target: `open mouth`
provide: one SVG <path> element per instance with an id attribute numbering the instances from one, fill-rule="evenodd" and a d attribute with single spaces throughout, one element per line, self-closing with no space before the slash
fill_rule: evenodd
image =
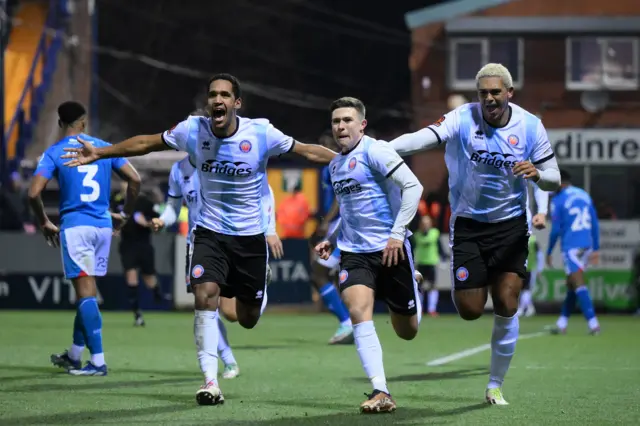
<path id="1" fill-rule="evenodd" d="M 223 120 L 225 118 L 226 112 L 224 109 L 225 108 L 214 108 L 212 112 L 212 119 L 213 117 L 214 121 L 219 122 Z"/>
<path id="2" fill-rule="evenodd" d="M 498 110 L 498 106 L 496 105 L 487 105 L 486 108 L 487 112 L 492 113 L 496 112 Z"/>

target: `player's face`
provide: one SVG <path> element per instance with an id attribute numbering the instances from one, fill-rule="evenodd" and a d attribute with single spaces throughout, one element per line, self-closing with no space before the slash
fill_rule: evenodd
<path id="1" fill-rule="evenodd" d="M 229 127 L 231 123 L 235 120 L 236 112 L 241 106 L 241 98 L 236 99 L 233 92 L 233 87 L 232 83 L 226 80 L 215 80 L 210 83 L 208 98 L 208 111 L 211 115 L 212 121 L 214 128 L 223 129 Z"/>
<path id="2" fill-rule="evenodd" d="M 479 102 L 481 103 L 483 114 L 486 120 L 490 122 L 498 122 L 508 107 L 508 103 L 513 94 L 513 88 L 507 89 L 502 81 L 502 79 L 498 77 L 484 77 L 479 80 L 477 89 L 478 91 Z"/>
<path id="3" fill-rule="evenodd" d="M 363 135 L 367 122 L 358 112 L 355 108 L 346 107 L 344 108 L 337 108 L 332 113 L 332 131 L 334 139 L 340 148 L 345 151 L 350 149 L 357 144 Z"/>

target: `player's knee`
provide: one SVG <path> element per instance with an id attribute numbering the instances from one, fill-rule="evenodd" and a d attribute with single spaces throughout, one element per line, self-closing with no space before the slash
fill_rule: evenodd
<path id="1" fill-rule="evenodd" d="M 408 341 L 412 340 L 417 336 L 418 330 L 417 325 L 409 324 L 404 324 L 400 327 L 394 327 L 397 336 L 402 339 Z M 417 324 L 417 319 L 416 322 Z"/>
<path id="2" fill-rule="evenodd" d="M 504 295 L 499 297 L 495 297 L 493 301 L 493 309 L 495 314 L 502 317 L 513 317 L 517 313 L 519 305 L 519 301 L 518 297 L 510 294 Z"/>
<path id="3" fill-rule="evenodd" d="M 195 310 L 214 310 L 218 309 L 219 301 L 219 287 L 214 283 L 200 283 L 192 286 L 194 297 Z"/>
<path id="4" fill-rule="evenodd" d="M 357 324 L 363 322 L 371 320 L 372 315 L 369 308 L 363 304 L 355 304 L 348 307 L 349 315 L 353 323 Z"/>
<path id="5" fill-rule="evenodd" d="M 259 307 L 256 309 L 251 309 L 247 311 L 245 310 L 238 312 L 237 317 L 237 321 L 242 327 L 246 329 L 250 329 L 254 328 L 257 324 L 259 320 L 260 316 L 260 311 Z"/>
<path id="6" fill-rule="evenodd" d="M 462 309 L 458 308 L 458 313 L 460 317 L 464 320 L 468 321 L 472 321 L 476 320 L 482 316 L 484 309 L 480 310 L 474 309 Z"/>

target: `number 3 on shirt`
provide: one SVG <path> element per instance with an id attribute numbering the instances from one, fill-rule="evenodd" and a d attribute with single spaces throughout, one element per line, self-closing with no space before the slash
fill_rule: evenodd
<path id="1" fill-rule="evenodd" d="M 81 173 L 85 174 L 82 183 L 83 187 L 90 188 L 91 192 L 88 194 L 81 194 L 80 197 L 81 201 L 86 202 L 91 202 L 95 201 L 99 198 L 100 194 L 100 187 L 98 182 L 94 180 L 94 178 L 98 171 L 98 165 L 93 164 L 89 165 L 81 165 L 76 168 Z"/>

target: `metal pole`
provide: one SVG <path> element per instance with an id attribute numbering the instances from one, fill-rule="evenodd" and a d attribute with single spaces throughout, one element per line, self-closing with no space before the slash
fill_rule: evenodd
<path id="1" fill-rule="evenodd" d="M 9 31 L 7 7 L 7 0 L 0 0 L 0 10 L 2 11 L 2 15 L 0 18 L 0 186 L 8 184 L 8 178 L 9 174 L 7 156 L 7 148 L 5 134 L 5 104 L 4 81 L 4 61 L 5 41 Z"/>

